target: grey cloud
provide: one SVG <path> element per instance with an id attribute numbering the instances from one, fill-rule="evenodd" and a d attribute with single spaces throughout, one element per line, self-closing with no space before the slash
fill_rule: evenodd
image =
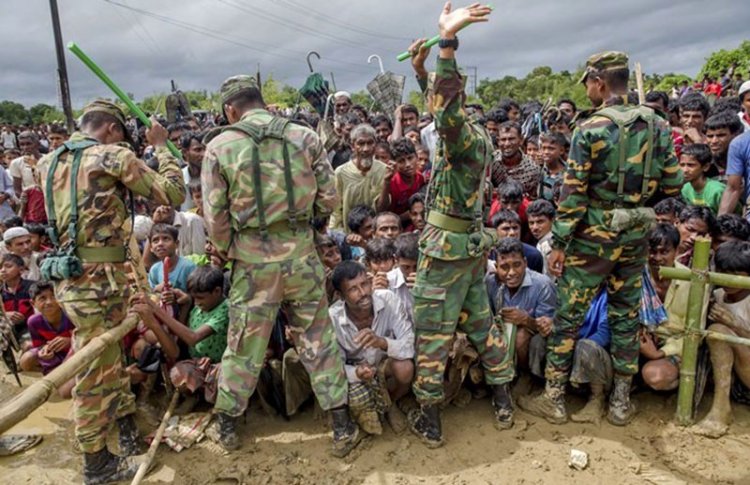
<path id="1" fill-rule="evenodd" d="M 197 27 L 240 44 L 244 47 L 192 32 L 113 5 L 102 0 L 59 0 L 65 41 L 74 40 L 108 72 L 113 79 L 139 99 L 150 94 L 167 91 L 172 78 L 184 89 L 216 89 L 223 79 L 239 72 L 254 72 L 258 62 L 263 73 L 293 86 L 301 86 L 308 72 L 304 53 L 313 49 L 323 57 L 313 65 L 328 78 L 334 72 L 338 89 L 359 90 L 377 73 L 377 66 L 365 63 L 372 53 L 382 55 L 386 69 L 408 75 L 407 89 L 416 89 L 408 63 L 397 63 L 395 55 L 406 48 L 411 38 L 434 35 L 442 1 L 358 0 L 160 0 L 122 0 L 118 2 Z M 643 65 L 646 72 L 683 72 L 694 76 L 708 55 L 716 49 L 735 47 L 746 38 L 748 15 L 743 0 L 685 1 L 630 0 L 623 2 L 603 2 L 599 0 L 509 0 L 496 4 L 490 23 L 473 26 L 461 33 L 460 64 L 478 66 L 479 78 L 495 78 L 507 75 L 522 76 L 537 65 L 548 65 L 555 69 L 575 70 L 593 52 L 606 49 L 624 50 Z M 25 104 L 56 103 L 55 56 L 47 1 L 5 0 L 0 5 L 0 38 L 3 48 L 0 98 L 17 100 Z M 74 105 L 78 106 L 97 96 L 112 96 L 73 55 L 66 55 Z M 282 25 L 267 20 L 270 15 L 281 21 Z M 382 33 L 378 38 L 362 31 Z M 324 22 L 319 14 L 333 18 Z"/>

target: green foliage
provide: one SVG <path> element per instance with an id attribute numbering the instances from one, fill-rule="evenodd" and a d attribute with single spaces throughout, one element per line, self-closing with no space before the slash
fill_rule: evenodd
<path id="1" fill-rule="evenodd" d="M 706 75 L 714 77 L 719 75 L 724 71 L 735 65 L 735 72 L 740 72 L 744 75 L 750 67 L 750 41 L 746 40 L 741 43 L 739 47 L 735 49 L 729 50 L 722 49 L 711 54 L 706 61 L 699 74 L 700 77 Z"/>
<path id="2" fill-rule="evenodd" d="M 645 87 L 647 91 L 651 90 L 650 87 L 657 91 L 663 91 L 669 94 L 674 85 L 680 87 L 682 82 L 685 81 L 691 82 L 690 76 L 683 74 L 678 74 L 670 73 L 659 77 L 658 79 L 645 81 Z"/>
<path id="3" fill-rule="evenodd" d="M 24 124 L 29 122 L 29 114 L 23 105 L 12 101 L 5 100 L 0 102 L 0 122 L 16 125 Z"/>
<path id="4" fill-rule="evenodd" d="M 497 80 L 484 79 L 480 81 L 477 91 L 478 95 L 486 109 L 492 109 L 501 99 L 511 98 L 520 103 L 535 100 L 546 102 L 550 97 L 554 103 L 561 98 L 570 98 L 580 107 L 585 107 L 590 104 L 586 96 L 584 86 L 578 83 L 583 71 L 572 73 L 567 71 L 555 72 L 548 66 L 540 66 L 535 68 L 525 77 L 521 79 L 511 76 L 506 76 Z"/>
<path id="5" fill-rule="evenodd" d="M 36 124 L 56 122 L 65 122 L 65 117 L 63 112 L 55 107 L 45 104 L 38 104 L 31 107 L 28 111 L 30 118 L 31 116 L 32 123 Z"/>

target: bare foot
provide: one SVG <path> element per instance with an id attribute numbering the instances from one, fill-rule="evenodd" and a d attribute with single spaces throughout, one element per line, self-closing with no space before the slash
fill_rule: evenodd
<path id="1" fill-rule="evenodd" d="M 597 425 L 600 424 L 604 409 L 604 401 L 603 396 L 596 397 L 592 396 L 583 408 L 576 413 L 570 415 L 570 419 L 574 422 L 581 423 L 592 423 Z"/>
<path id="2" fill-rule="evenodd" d="M 727 433 L 729 427 L 728 420 L 724 420 L 715 417 L 710 414 L 697 424 L 689 428 L 689 431 L 695 434 L 714 439 L 720 438 Z"/>

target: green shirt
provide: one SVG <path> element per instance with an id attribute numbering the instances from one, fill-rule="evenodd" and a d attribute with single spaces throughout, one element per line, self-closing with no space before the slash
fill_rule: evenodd
<path id="1" fill-rule="evenodd" d="M 716 215 L 718 212 L 723 193 L 727 187 L 722 183 L 713 179 L 708 179 L 705 186 L 701 192 L 696 192 L 691 183 L 687 183 L 682 187 L 681 194 L 687 203 L 691 205 L 706 206 Z"/>
<path id="2" fill-rule="evenodd" d="M 191 311 L 189 318 L 189 328 L 195 332 L 200 328 L 204 326 L 208 326 L 215 332 L 199 342 L 193 347 L 189 348 L 189 353 L 192 358 L 196 358 L 209 357 L 213 363 L 220 362 L 227 345 L 227 334 L 229 321 L 228 312 L 228 303 L 226 299 L 210 311 L 205 312 L 196 306 Z"/>

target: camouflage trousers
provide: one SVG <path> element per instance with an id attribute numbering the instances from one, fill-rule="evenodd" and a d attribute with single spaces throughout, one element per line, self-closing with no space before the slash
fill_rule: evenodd
<path id="1" fill-rule="evenodd" d="M 614 372 L 625 375 L 635 375 L 638 371 L 639 342 L 638 338 L 639 316 L 642 283 L 641 274 L 646 261 L 647 250 L 644 239 L 620 246 L 616 242 L 609 244 L 596 244 L 574 238 L 567 250 L 563 274 L 557 281 L 559 306 L 552 333 L 547 340 L 547 360 L 545 375 L 549 385 L 560 388 L 567 383 L 572 364 L 576 340 L 579 330 L 592 301 L 605 281 L 608 294 L 608 323 L 612 334 L 610 350 Z"/>
<path id="2" fill-rule="evenodd" d="M 134 395 L 131 390 L 129 377 L 123 365 L 123 350 L 121 345 L 111 345 L 100 356 L 76 376 L 76 383 L 73 390 L 75 433 L 81 449 L 84 453 L 93 453 L 105 448 L 107 434 L 115 419 L 128 415 L 136 411 Z M 78 351 L 93 338 L 118 325 L 124 320 L 127 309 L 127 294 L 120 297 L 110 296 L 100 300 L 60 301 L 63 309 L 75 327 L 73 338 L 73 349 Z"/>
<path id="3" fill-rule="evenodd" d="M 485 258 L 474 258 L 455 261 L 444 261 L 420 254 L 416 281 L 413 290 L 417 363 L 416 376 L 412 389 L 418 401 L 424 405 L 439 404 L 444 398 L 443 382 L 446 365 L 453 338 L 457 328 L 464 332 L 479 354 L 485 373 L 485 380 L 490 385 L 506 383 L 513 379 L 514 369 L 503 333 L 492 321 L 484 278 L 486 266 Z"/>
<path id="4" fill-rule="evenodd" d="M 325 276 L 323 267 L 316 253 L 312 252 L 307 256 L 294 260 L 270 263 L 247 263 L 235 260 L 233 264 L 229 300 L 229 325 L 226 350 L 222 358 L 218 394 L 214 410 L 233 416 L 242 416 L 256 387 L 271 333 L 280 307 L 284 305 L 288 313 L 291 335 L 301 361 L 310 376 L 312 388 L 322 409 L 327 410 L 347 404 L 347 381 L 340 352 L 328 313 L 328 306 L 324 288 Z"/>

